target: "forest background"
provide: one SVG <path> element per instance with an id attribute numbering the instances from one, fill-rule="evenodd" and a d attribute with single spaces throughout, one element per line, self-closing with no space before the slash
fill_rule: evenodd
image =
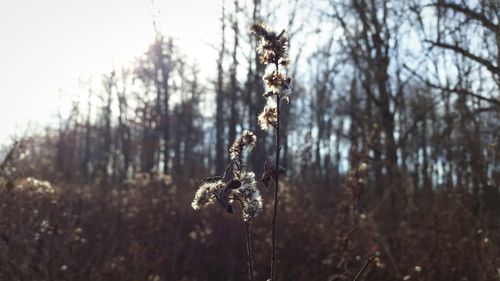
<path id="1" fill-rule="evenodd" d="M 169 36 L 169 25 L 161 25 L 161 15 L 154 4 L 149 28 L 153 33 L 149 46 L 122 65 L 113 64 L 109 71 L 82 78 L 79 88 L 57 105 L 58 111 L 51 125 L 32 128 L 4 145 L 1 168 L 0 225 L 0 278 L 7 280 L 240 280 L 246 278 L 243 227 L 238 219 L 216 208 L 195 212 L 190 205 L 200 178 L 222 173 L 229 158 L 229 146 L 243 130 L 254 130 L 258 141 L 249 158 L 249 167 L 260 177 L 266 159 L 273 155 L 273 136 L 258 129 L 256 118 L 264 104 L 264 67 L 259 63 L 255 38 L 248 29 L 252 23 L 263 21 L 288 33 L 291 64 L 287 70 L 293 85 L 293 99 L 282 107 L 281 163 L 287 169 L 281 196 L 278 236 L 278 280 L 352 280 L 369 256 L 375 257 L 361 277 L 367 280 L 495 280 L 500 278 L 499 238 L 500 133 L 500 2 L 492 0 L 399 0 L 270 1 L 227 0 L 217 4 L 217 17 L 210 22 L 219 29 L 215 40 L 193 48 L 191 41 Z M 262 187 L 265 212 L 254 221 L 255 277 L 265 281 L 268 271 L 272 191 Z M 195 56 L 212 53 L 211 59 L 192 60 Z M 191 24 L 204 24 L 190 17 Z"/>

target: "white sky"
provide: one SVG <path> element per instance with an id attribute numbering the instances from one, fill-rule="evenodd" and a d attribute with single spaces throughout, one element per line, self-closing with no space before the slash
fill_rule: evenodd
<path id="1" fill-rule="evenodd" d="M 151 15 L 153 11 L 150 0 L 0 0 L 0 144 L 8 140 L 9 136 L 15 133 L 22 134 L 29 122 L 32 128 L 40 128 L 54 120 L 59 98 L 78 90 L 79 79 L 87 79 L 92 75 L 99 79 L 99 75 L 112 69 L 113 64 L 118 67 L 125 62 L 129 62 L 145 51 L 154 38 L 154 32 Z M 217 43 L 220 6 L 220 0 L 155 0 L 155 5 L 161 12 L 159 18 L 163 33 L 175 37 L 183 53 L 195 60 L 203 67 L 211 67 L 215 62 L 215 52 L 204 42 Z"/>

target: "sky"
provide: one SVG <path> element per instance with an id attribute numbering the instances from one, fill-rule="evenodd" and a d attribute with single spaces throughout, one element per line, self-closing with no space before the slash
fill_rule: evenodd
<path id="1" fill-rule="evenodd" d="M 155 13 L 164 35 L 172 36 L 184 54 L 199 64 L 202 69 L 211 68 L 215 62 L 216 52 L 207 44 L 216 44 L 218 37 L 218 21 L 220 10 L 220 0 L 154 0 L 153 4 L 148 0 L 0 0 L 0 144 L 8 142 L 14 134 L 21 135 L 27 131 L 39 130 L 49 124 L 54 124 L 58 106 L 81 88 L 81 81 L 109 72 L 115 66 L 130 62 L 143 53 L 154 38 L 153 17 Z"/>

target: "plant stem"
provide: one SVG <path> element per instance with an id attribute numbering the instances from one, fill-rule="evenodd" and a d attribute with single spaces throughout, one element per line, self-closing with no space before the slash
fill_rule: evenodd
<path id="1" fill-rule="evenodd" d="M 275 132 L 276 137 L 275 152 L 276 153 L 275 158 L 275 171 L 276 175 L 275 182 L 274 203 L 272 223 L 272 244 L 271 267 L 271 281 L 275 281 L 276 265 L 276 235 L 277 213 L 278 205 L 279 201 L 278 197 L 279 191 L 279 167 L 280 145 L 280 93 L 277 93 L 276 96 L 277 116 Z M 275 62 L 276 72 L 278 72 L 279 66 L 278 62 Z"/>
<path id="2" fill-rule="evenodd" d="M 358 281 L 358 280 L 363 273 L 374 258 L 374 256 L 370 256 L 372 257 L 369 257 L 363 266 L 357 274 L 353 280 L 354 281 Z"/>
<path id="3" fill-rule="evenodd" d="M 248 269 L 249 281 L 253 281 L 253 251 L 251 233 L 251 224 L 248 222 L 244 222 L 245 226 L 246 240 L 247 256 L 248 264 L 247 262 Z"/>

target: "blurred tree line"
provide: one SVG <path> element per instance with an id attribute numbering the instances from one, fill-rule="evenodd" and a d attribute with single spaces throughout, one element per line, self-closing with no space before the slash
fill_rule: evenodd
<path id="1" fill-rule="evenodd" d="M 203 172 L 221 173 L 228 157 L 227 147 L 243 129 L 256 131 L 258 143 L 251 157 L 252 167 L 259 173 L 271 147 L 272 136 L 265 136 L 256 126 L 255 118 L 264 104 L 262 75 L 265 70 L 258 62 L 255 39 L 247 32 L 250 24 L 257 21 L 280 23 L 289 35 L 292 65 L 288 70 L 293 79 L 294 97 L 290 105 L 284 107 L 282 152 L 289 179 L 323 188 L 339 186 L 342 178 L 366 146 L 369 193 L 388 200 L 393 209 L 412 208 L 412 202 L 407 195 L 426 196 L 436 189 L 467 191 L 474 195 L 474 212 L 481 212 L 498 194 L 500 179 L 500 148 L 498 144 L 500 127 L 500 2 L 484 0 L 467 1 L 449 0 L 335 0 L 314 2 L 294 0 L 283 3 L 276 1 L 224 0 L 221 6 L 219 43 L 214 47 L 218 52 L 210 81 L 200 80 L 199 67 L 185 56 L 172 39 L 159 32 L 148 50 L 131 65 L 103 75 L 101 88 L 88 87 L 88 96 L 74 101 L 69 114 L 61 113 L 58 129 L 48 129 L 45 135 L 31 137 L 27 142 L 32 148 L 26 159 L 44 177 L 80 181 L 100 180 L 119 183 L 140 172 L 171 174 L 173 178 L 194 178 Z"/>

